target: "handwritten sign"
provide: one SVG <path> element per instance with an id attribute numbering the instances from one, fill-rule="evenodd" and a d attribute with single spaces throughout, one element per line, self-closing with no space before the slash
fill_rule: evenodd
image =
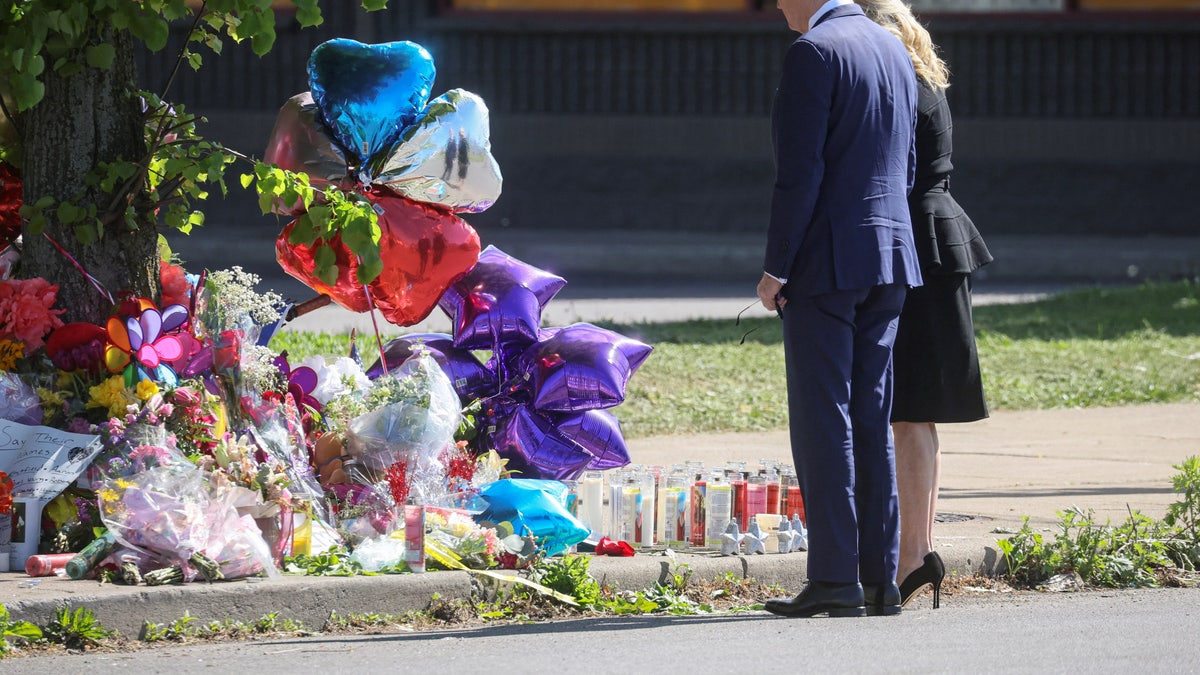
<path id="1" fill-rule="evenodd" d="M 77 434 L 43 426 L 32 426 L 0 419 L 0 470 L 9 474 L 14 484 L 13 494 L 39 501 L 50 501 L 78 478 L 102 448 L 100 437 L 96 435 Z"/>

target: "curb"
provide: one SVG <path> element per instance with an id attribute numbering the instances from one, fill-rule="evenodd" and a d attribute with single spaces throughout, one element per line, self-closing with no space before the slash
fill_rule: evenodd
<path id="1" fill-rule="evenodd" d="M 0 602 L 10 611 L 12 621 L 25 620 L 38 625 L 48 624 L 61 606 L 90 608 L 99 624 L 130 639 L 138 637 L 145 622 L 167 625 L 188 614 L 200 625 L 228 620 L 250 623 L 274 612 L 281 618 L 300 622 L 310 630 L 320 630 L 333 611 L 342 616 L 357 614 L 396 614 L 425 609 L 434 595 L 446 600 L 467 599 L 479 595 L 479 585 L 467 571 L 438 571 L 418 574 L 343 577 L 281 576 L 274 579 L 182 584 L 158 587 L 113 585 L 55 577 L 39 578 L 37 587 L 17 589 L 18 584 L 34 580 L 20 573 L 0 574 Z M 695 579 L 717 579 L 728 574 L 779 587 L 789 594 L 798 591 L 806 581 L 806 553 L 737 556 L 676 552 L 673 558 L 657 550 L 628 558 L 592 557 L 589 570 L 601 584 L 620 590 L 639 591 L 667 581 L 685 565 Z M 940 550 L 949 575 L 996 574 L 999 555 L 993 547 L 962 544 Z"/>

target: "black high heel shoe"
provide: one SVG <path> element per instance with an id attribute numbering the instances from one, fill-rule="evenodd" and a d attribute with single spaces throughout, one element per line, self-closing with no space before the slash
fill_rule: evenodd
<path id="1" fill-rule="evenodd" d="M 945 565 L 937 552 L 930 552 L 925 556 L 923 565 L 910 573 L 900 585 L 901 606 L 906 605 L 920 588 L 928 584 L 932 585 L 934 593 L 933 598 L 933 609 L 940 608 L 940 587 L 945 576 Z"/>

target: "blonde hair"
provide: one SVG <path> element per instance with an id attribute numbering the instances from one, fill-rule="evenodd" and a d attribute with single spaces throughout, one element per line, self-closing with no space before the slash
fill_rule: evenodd
<path id="1" fill-rule="evenodd" d="M 908 51 L 917 75 L 927 84 L 936 89 L 946 89 L 949 85 L 949 70 L 946 63 L 938 56 L 936 48 L 929 33 L 916 19 L 909 6 L 900 0 L 856 0 L 868 17 L 898 37 Z"/>

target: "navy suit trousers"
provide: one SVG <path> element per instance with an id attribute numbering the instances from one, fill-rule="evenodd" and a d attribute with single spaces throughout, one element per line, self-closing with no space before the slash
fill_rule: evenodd
<path id="1" fill-rule="evenodd" d="M 877 584 L 896 580 L 899 543 L 899 512 L 890 417 L 892 402 L 892 347 L 907 288 L 900 283 L 859 290 L 839 291 L 804 297 L 788 297 L 783 316 L 792 453 L 804 500 L 809 532 L 808 579 L 825 582 Z"/>

